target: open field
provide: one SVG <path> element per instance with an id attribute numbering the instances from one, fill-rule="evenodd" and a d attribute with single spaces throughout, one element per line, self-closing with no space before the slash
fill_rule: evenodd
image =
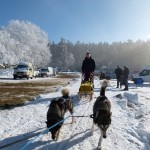
<path id="1" fill-rule="evenodd" d="M 40 94 L 43 94 L 52 92 L 56 91 L 58 87 L 62 86 L 66 86 L 74 76 L 72 75 L 61 75 L 63 74 L 59 75 L 55 78 L 43 78 L 32 80 L 9 80 L 4 82 L 3 80 L 0 80 L 0 107 L 9 107 L 9 106 L 22 104 L 26 101 L 30 101 L 36 99 L 34 98 Z"/>

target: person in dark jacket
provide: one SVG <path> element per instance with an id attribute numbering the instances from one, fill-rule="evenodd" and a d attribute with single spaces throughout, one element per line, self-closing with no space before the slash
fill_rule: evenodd
<path id="1" fill-rule="evenodd" d="M 106 79 L 105 73 L 103 72 L 101 72 L 100 75 L 100 80 Z"/>
<path id="2" fill-rule="evenodd" d="M 126 66 L 124 66 L 123 73 L 123 82 L 125 86 L 124 90 L 128 90 L 128 82 L 129 72 L 129 68 Z"/>
<path id="3" fill-rule="evenodd" d="M 86 55 L 85 59 L 83 60 L 82 67 L 82 72 L 84 76 L 84 81 L 89 81 L 90 80 L 91 82 L 91 79 L 93 83 L 93 78 L 92 80 L 94 73 L 95 67 L 95 63 L 94 58 L 93 60 L 89 52 L 87 52 Z"/>
<path id="4" fill-rule="evenodd" d="M 121 88 L 122 83 L 122 79 L 123 71 L 120 67 L 119 65 L 118 65 L 115 71 L 117 82 L 117 88 L 121 87 L 119 88 Z"/>

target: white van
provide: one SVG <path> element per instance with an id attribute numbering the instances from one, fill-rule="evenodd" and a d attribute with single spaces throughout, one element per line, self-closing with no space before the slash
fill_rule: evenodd
<path id="1" fill-rule="evenodd" d="M 50 77 L 54 75 L 54 71 L 52 67 L 43 67 L 42 69 L 41 67 L 40 73 L 39 73 L 41 77 Z"/>
<path id="2" fill-rule="evenodd" d="M 137 73 L 132 75 L 132 80 L 135 81 L 137 79 L 142 79 L 144 83 L 145 82 L 150 82 L 150 65 L 147 66 L 143 69 Z"/>
<path id="3" fill-rule="evenodd" d="M 17 65 L 18 66 L 14 68 L 14 72 L 13 77 L 14 75 L 14 79 L 21 78 L 19 79 L 23 78 L 27 78 L 27 79 L 31 78 L 31 80 L 34 76 L 34 69 L 32 63 L 28 62 L 21 62 Z"/>

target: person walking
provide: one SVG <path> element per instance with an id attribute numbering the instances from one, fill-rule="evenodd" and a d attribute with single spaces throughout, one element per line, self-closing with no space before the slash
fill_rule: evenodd
<path id="1" fill-rule="evenodd" d="M 117 82 L 117 88 L 121 87 L 119 88 L 121 88 L 122 84 L 122 79 L 123 71 L 120 67 L 119 65 L 118 65 L 115 71 Z"/>

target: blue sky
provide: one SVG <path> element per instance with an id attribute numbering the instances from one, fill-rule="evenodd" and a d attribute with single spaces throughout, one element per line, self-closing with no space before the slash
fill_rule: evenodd
<path id="1" fill-rule="evenodd" d="M 48 34 L 50 41 L 59 42 L 60 38 L 62 37 L 73 42 L 79 41 L 87 43 L 88 42 L 92 42 L 96 43 L 105 41 L 110 43 L 114 41 L 125 41 L 129 39 L 136 40 L 140 39 L 144 40 L 148 37 L 150 37 L 150 0 L 0 0 L 0 26 L 6 26 L 10 20 L 16 20 L 14 19 L 30 21 L 38 26 Z"/>

